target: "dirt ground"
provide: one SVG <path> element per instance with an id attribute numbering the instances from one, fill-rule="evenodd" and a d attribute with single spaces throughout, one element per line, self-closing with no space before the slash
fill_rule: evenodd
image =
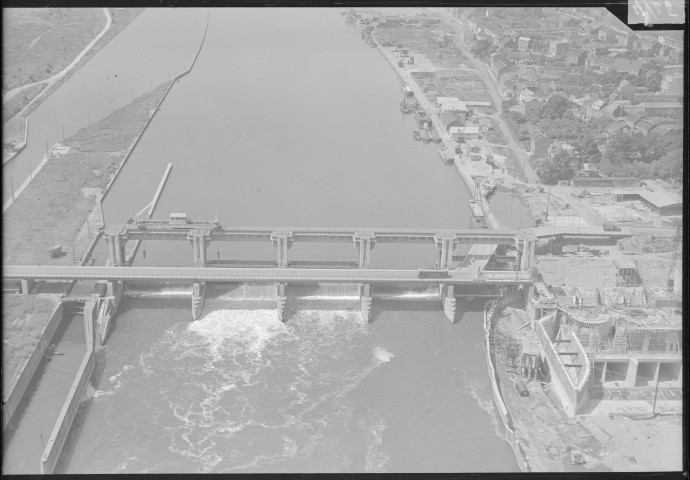
<path id="1" fill-rule="evenodd" d="M 556 396 L 550 391 L 549 385 L 523 378 L 530 392 L 530 397 L 520 397 L 515 388 L 516 373 L 510 372 L 505 363 L 497 359 L 496 363 L 503 397 L 514 424 L 517 436 L 522 446 L 532 471 L 539 472 L 564 472 L 611 471 L 620 472 L 682 470 L 682 416 L 676 415 L 636 418 L 623 415 L 595 413 L 568 418 L 561 409 Z M 520 329 L 526 322 L 526 311 L 507 307 L 498 322 L 497 328 L 521 341 L 528 349 L 538 341 L 528 326 Z M 571 447 L 578 447 L 583 454 L 585 462 L 579 466 L 571 464 Z M 615 402 L 624 408 L 625 401 Z"/>
<path id="2" fill-rule="evenodd" d="M 3 260 L 10 264 L 34 265 L 39 264 L 69 264 L 73 263 L 72 244 L 77 243 L 74 248 L 76 256 L 81 256 L 90 239 L 88 234 L 93 235 L 95 198 L 92 193 L 104 190 L 128 149 L 150 116 L 150 108 L 158 102 L 168 86 L 166 82 L 105 118 L 80 131 L 64 142 L 71 149 L 63 156 L 49 160 L 43 168 L 4 214 L 3 245 Z M 49 259 L 48 249 L 55 244 L 61 244 L 69 253 L 61 258 Z M 84 236 L 85 222 L 90 214 L 92 219 Z"/>

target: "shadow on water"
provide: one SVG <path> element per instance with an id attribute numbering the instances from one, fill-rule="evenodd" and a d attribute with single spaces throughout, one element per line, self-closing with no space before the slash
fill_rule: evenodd
<path id="1" fill-rule="evenodd" d="M 51 361 L 44 355 L 39 364 L 21 400 L 20 404 L 6 430 L 3 434 L 3 450 L 6 451 L 7 447 L 11 441 L 15 431 L 26 411 L 32 399 L 36 393 L 42 379 Z M 53 338 L 50 344 L 57 344 L 61 342 L 71 322 L 75 318 L 81 319 L 81 317 L 74 317 L 70 319 L 67 315 L 57 328 Z"/>

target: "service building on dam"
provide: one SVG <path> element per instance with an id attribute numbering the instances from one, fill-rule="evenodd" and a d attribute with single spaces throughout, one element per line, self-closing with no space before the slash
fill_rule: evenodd
<path id="1" fill-rule="evenodd" d="M 6 9 L 3 91 L 3 472 L 10 474 L 67 473 L 576 472 L 682 471 L 683 393 L 683 30 L 635 30 L 604 8 L 480 7 L 372 8 L 187 8 Z"/>

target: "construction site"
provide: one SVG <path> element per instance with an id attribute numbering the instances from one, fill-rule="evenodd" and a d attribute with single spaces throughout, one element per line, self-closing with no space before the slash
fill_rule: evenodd
<path id="1" fill-rule="evenodd" d="M 644 471 L 681 469 L 682 367 L 682 222 L 677 221 L 676 228 L 665 235 L 626 235 L 616 240 L 603 238 L 586 242 L 566 235 L 551 237 L 536 247 L 535 283 L 524 297 L 497 311 L 487 319 L 493 361 L 503 400 L 510 415 L 517 441 L 530 471 Z"/>

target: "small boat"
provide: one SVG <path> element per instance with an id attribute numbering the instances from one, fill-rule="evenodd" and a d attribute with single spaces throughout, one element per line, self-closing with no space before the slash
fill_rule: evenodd
<path id="1" fill-rule="evenodd" d="M 496 183 L 492 181 L 486 181 L 482 183 L 482 192 L 485 197 L 489 197 L 492 193 L 493 194 L 496 188 Z"/>
<path id="2" fill-rule="evenodd" d="M 423 142 L 428 143 L 431 141 L 431 136 L 428 129 L 421 129 L 420 131 L 421 139 Z"/>
<path id="3" fill-rule="evenodd" d="M 413 138 L 416 140 L 421 140 L 421 134 L 419 129 L 415 129 L 413 132 Z"/>
<path id="4" fill-rule="evenodd" d="M 400 103 L 400 108 L 403 113 L 410 113 L 414 111 L 416 105 L 415 104 L 407 103 L 404 98 Z"/>
<path id="5" fill-rule="evenodd" d="M 431 128 L 429 130 L 431 138 L 431 140 L 435 143 L 439 143 L 441 142 L 441 138 L 438 134 L 436 130 L 437 129 Z"/>
<path id="6" fill-rule="evenodd" d="M 413 90 L 407 85 L 401 85 L 401 88 L 405 96 L 413 96 L 414 94 Z"/>
<path id="7" fill-rule="evenodd" d="M 415 117 L 416 121 L 422 125 L 426 123 L 429 119 L 427 113 L 422 110 L 416 110 L 415 113 Z"/>
<path id="8" fill-rule="evenodd" d="M 444 163 L 448 164 L 452 163 L 454 159 L 453 157 L 445 146 L 441 146 L 438 151 L 439 155 Z"/>

